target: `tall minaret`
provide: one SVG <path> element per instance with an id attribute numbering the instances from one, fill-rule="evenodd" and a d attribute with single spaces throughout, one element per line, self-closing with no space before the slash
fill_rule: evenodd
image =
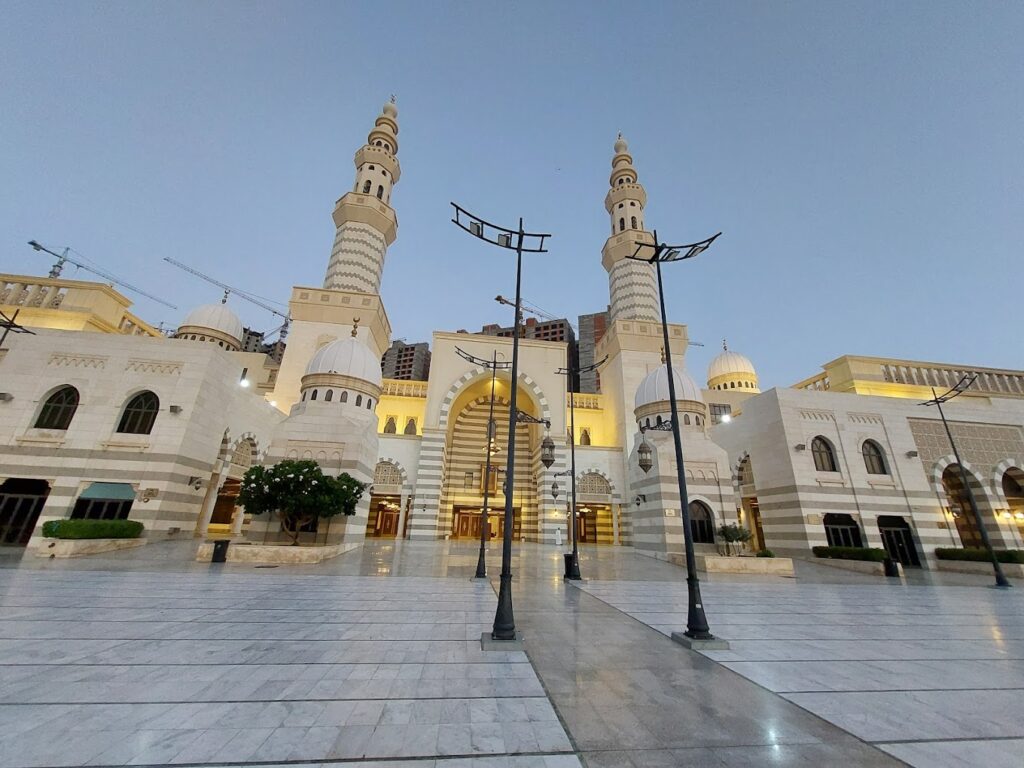
<path id="1" fill-rule="evenodd" d="M 338 200 L 332 216 L 336 225 L 336 235 L 324 282 L 324 288 L 375 294 L 379 293 L 387 247 L 396 239 L 398 218 L 389 203 L 393 187 L 399 180 L 397 107 L 393 96 L 384 106 L 364 145 L 355 153 L 354 162 L 357 171 L 354 188 Z"/>
<path id="2" fill-rule="evenodd" d="M 658 321 L 660 316 L 655 270 L 652 266 L 626 258 L 635 252 L 637 241 L 654 243 L 653 235 L 644 229 L 644 209 L 647 199 L 644 187 L 639 183 L 627 143 L 620 132 L 614 146 L 615 154 L 612 160 L 612 171 L 610 177 L 610 189 L 605 198 L 605 206 L 611 218 L 611 234 L 602 251 L 602 263 L 609 275 L 610 303 L 610 320 L 627 319 Z"/>

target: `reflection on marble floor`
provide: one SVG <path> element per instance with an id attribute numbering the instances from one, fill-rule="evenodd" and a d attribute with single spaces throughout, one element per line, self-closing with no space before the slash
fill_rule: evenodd
<path id="1" fill-rule="evenodd" d="M 702 584 L 704 603 L 713 632 L 731 642 L 729 651 L 710 651 L 703 654 L 911 765 L 932 768 L 973 765 L 989 768 L 1021 768 L 1024 764 L 1024 719 L 1020 715 L 1020 703 L 1024 698 L 1024 594 L 981 587 L 798 583 L 772 582 Z M 644 581 L 591 581 L 580 588 L 664 634 L 685 629 L 686 593 L 685 582 Z"/>

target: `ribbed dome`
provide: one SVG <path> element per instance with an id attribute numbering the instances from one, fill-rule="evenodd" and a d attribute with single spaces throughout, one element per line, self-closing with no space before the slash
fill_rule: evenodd
<path id="1" fill-rule="evenodd" d="M 756 376 L 756 371 L 751 361 L 743 355 L 732 351 L 726 350 L 713 359 L 709 366 L 707 376 L 708 382 L 720 376 L 739 374 L 743 375 Z"/>
<path id="2" fill-rule="evenodd" d="M 348 337 L 328 344 L 319 349 L 306 367 L 305 374 L 338 374 L 350 376 L 380 386 L 382 382 L 381 365 L 380 361 L 363 342 L 354 337 Z"/>
<path id="3" fill-rule="evenodd" d="M 201 305 L 190 312 L 182 322 L 181 327 L 190 326 L 196 328 L 204 328 L 217 331 L 230 337 L 240 344 L 243 332 L 242 324 L 237 315 L 223 303 Z"/>
<path id="4" fill-rule="evenodd" d="M 635 395 L 635 407 L 639 408 L 650 403 L 669 401 L 669 389 L 667 369 L 666 365 L 662 365 L 647 375 L 640 385 Z M 702 391 L 694 379 L 685 372 L 674 367 L 673 370 L 677 401 L 693 401 L 703 403 Z"/>

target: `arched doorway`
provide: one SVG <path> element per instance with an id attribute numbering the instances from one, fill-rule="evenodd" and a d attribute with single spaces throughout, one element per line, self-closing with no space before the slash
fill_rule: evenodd
<path id="1" fill-rule="evenodd" d="M 690 502 L 688 507 L 690 518 L 693 540 L 694 544 L 714 544 L 714 520 L 713 515 L 709 507 L 698 499 Z"/>
<path id="2" fill-rule="evenodd" d="M 219 487 L 206 533 L 222 536 L 231 535 L 235 524 L 235 515 L 239 513 L 237 502 L 240 491 L 241 481 L 246 472 L 256 460 L 258 451 L 256 443 L 251 437 L 243 437 L 236 444 L 227 463 L 226 477 Z"/>
<path id="3" fill-rule="evenodd" d="M 1007 502 L 1007 510 L 1011 517 L 1012 523 L 1016 525 L 1019 540 L 1024 541 L 1024 470 L 1018 467 L 1010 467 L 1004 473 L 1002 479 L 1002 490 Z"/>
<path id="4" fill-rule="evenodd" d="M 607 479 L 598 472 L 590 471 L 579 476 L 577 482 L 577 536 L 580 543 L 614 544 L 614 523 L 611 505 L 612 501 L 612 489 Z M 568 521 L 568 511 L 571 500 L 567 491 L 566 519 Z"/>
<path id="5" fill-rule="evenodd" d="M 21 547 L 26 546 L 35 528 L 40 514 L 50 491 L 50 486 L 45 480 L 17 478 L 9 478 L 0 487 L 0 545 Z"/>
<path id="6" fill-rule="evenodd" d="M 367 537 L 380 538 L 396 538 L 400 535 L 399 528 L 401 517 L 401 497 L 403 480 L 402 471 L 397 464 L 387 460 L 380 460 L 375 467 L 366 532 Z"/>
<path id="7" fill-rule="evenodd" d="M 906 519 L 900 516 L 879 516 L 877 522 L 883 545 L 890 557 L 905 566 L 920 567 L 920 562 L 910 526 Z"/>
<path id="8" fill-rule="evenodd" d="M 959 465 L 951 463 L 942 473 L 942 484 L 950 503 L 950 512 L 952 516 L 963 547 L 968 548 L 983 548 L 983 542 L 975 517 L 971 508 L 967 492 L 962 482 Z M 968 472 L 967 475 L 976 503 L 982 504 L 983 490 L 980 485 Z"/>
<path id="9" fill-rule="evenodd" d="M 741 503 L 740 512 L 740 522 L 752 532 L 751 548 L 756 551 L 767 548 L 755 485 L 752 463 L 749 456 L 745 456 L 739 464 L 737 475 Z"/>
<path id="10" fill-rule="evenodd" d="M 863 542 L 860 527 L 851 515 L 838 513 L 829 513 L 824 515 L 823 522 L 829 547 L 863 547 Z"/>

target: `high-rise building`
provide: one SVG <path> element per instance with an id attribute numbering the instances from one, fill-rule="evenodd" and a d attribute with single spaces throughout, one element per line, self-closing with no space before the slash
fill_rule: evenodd
<path id="1" fill-rule="evenodd" d="M 596 346 L 604 336 L 609 321 L 609 310 L 601 312 L 579 316 L 577 326 L 579 335 L 577 343 L 579 368 L 582 369 L 595 363 L 595 350 Z M 600 393 L 600 377 L 598 371 L 594 370 L 579 374 L 579 391 L 583 393 Z"/>
<path id="2" fill-rule="evenodd" d="M 541 320 L 531 317 L 523 318 L 520 328 L 520 338 L 534 339 L 543 341 L 562 342 L 568 344 L 568 354 L 574 365 L 579 365 L 575 333 L 571 324 L 567 319 Z M 489 324 L 482 327 L 480 334 L 512 338 L 514 328 L 501 326 L 497 324 Z M 574 387 L 578 392 L 578 376 Z"/>
<path id="3" fill-rule="evenodd" d="M 385 352 L 381 361 L 382 374 L 384 378 L 390 379 L 424 381 L 428 380 L 430 364 L 430 353 L 428 343 L 424 342 L 412 344 L 408 344 L 400 340 L 395 340 Z"/>

